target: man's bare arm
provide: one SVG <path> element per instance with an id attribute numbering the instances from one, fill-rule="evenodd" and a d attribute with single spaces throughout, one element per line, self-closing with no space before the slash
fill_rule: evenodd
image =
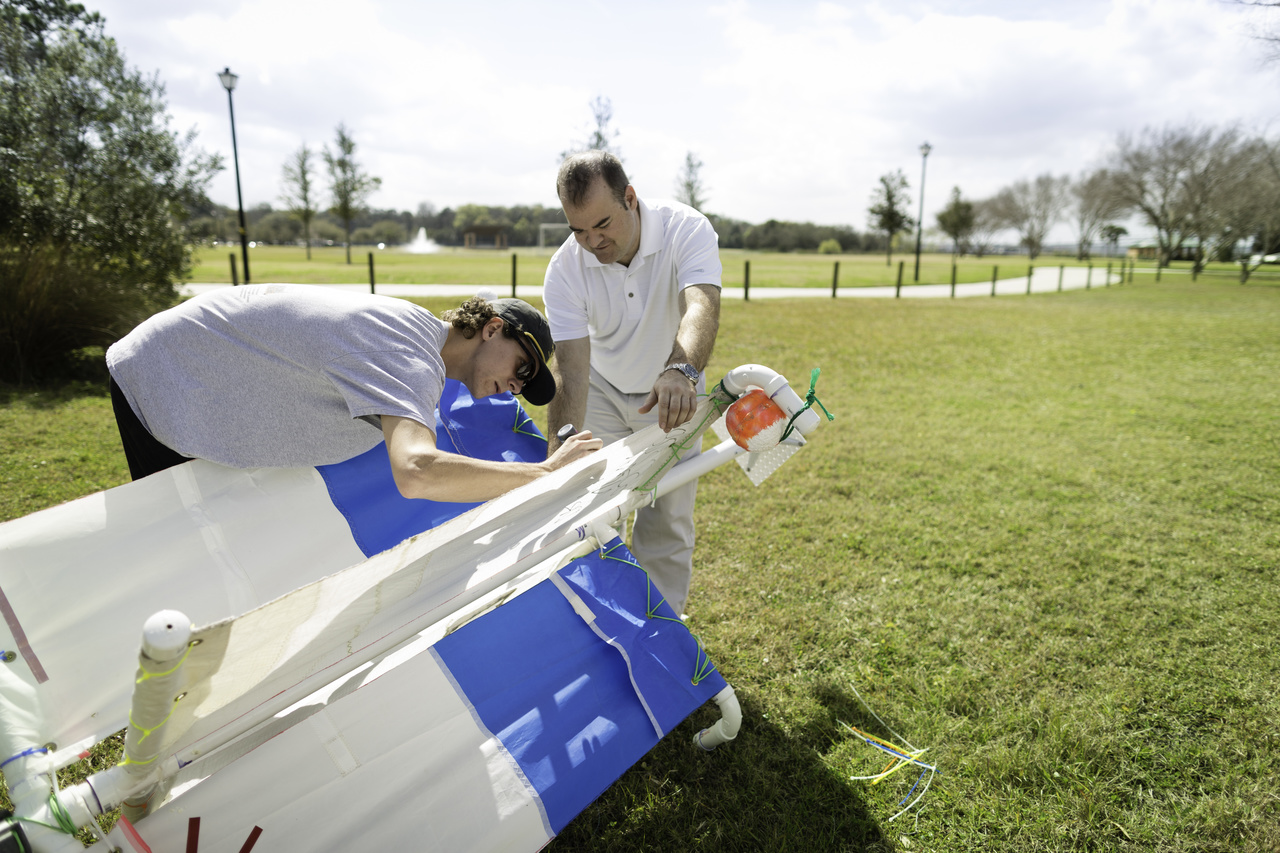
<path id="1" fill-rule="evenodd" d="M 450 502 L 475 502 L 488 500 L 536 479 L 602 447 L 603 443 L 586 432 L 576 435 L 543 463 L 501 462 L 477 459 L 437 449 L 434 432 L 413 419 L 382 415 L 382 426 L 396 485 L 403 496 Z"/>
<path id="2" fill-rule="evenodd" d="M 585 337 L 557 342 L 553 369 L 558 391 L 548 407 L 548 457 L 554 454 L 559 446 L 556 434 L 563 425 L 572 424 L 579 429 L 583 428 L 589 385 L 590 357 L 590 339 Z"/>
<path id="3" fill-rule="evenodd" d="M 712 285 L 693 285 L 680 292 L 679 303 L 681 319 L 667 364 L 688 363 L 703 372 L 709 362 L 718 332 L 720 308 L 720 289 Z M 697 390 L 680 371 L 666 370 L 659 375 L 645 403 L 638 411 L 643 414 L 658 406 L 658 422 L 662 429 L 668 432 L 691 419 L 697 407 Z"/>

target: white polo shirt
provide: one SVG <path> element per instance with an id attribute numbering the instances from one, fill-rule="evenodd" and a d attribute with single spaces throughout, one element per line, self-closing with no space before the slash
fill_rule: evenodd
<path id="1" fill-rule="evenodd" d="M 673 201 L 655 202 L 651 207 L 638 198 L 641 228 L 640 246 L 628 267 L 618 263 L 603 265 L 571 235 L 553 256 L 547 270 L 543 297 L 552 334 L 556 342 L 590 337 L 592 366 L 608 381 L 623 393 L 648 393 L 670 354 L 680 320 L 678 293 L 688 286 L 706 284 L 720 288 L 722 268 L 718 253 L 718 237 L 708 219 L 693 208 Z"/>

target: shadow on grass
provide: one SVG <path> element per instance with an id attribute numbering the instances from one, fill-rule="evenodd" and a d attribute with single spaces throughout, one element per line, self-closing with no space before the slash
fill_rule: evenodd
<path id="1" fill-rule="evenodd" d="M 575 819 L 545 850 L 557 853 L 573 851 L 679 851 L 699 849 L 713 851 L 805 851 L 809 853 L 890 853 L 896 849 L 850 784 L 824 764 L 808 743 L 811 738 L 792 736 L 764 718 L 762 707 L 748 698 L 743 700 L 743 725 L 737 740 L 707 754 L 692 744 L 693 733 L 714 723 L 719 713 L 713 704 L 698 710 Z"/>

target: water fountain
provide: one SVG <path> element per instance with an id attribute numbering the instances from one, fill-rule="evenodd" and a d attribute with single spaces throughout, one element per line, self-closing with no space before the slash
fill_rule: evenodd
<path id="1" fill-rule="evenodd" d="M 427 237 L 426 232 L 424 227 L 420 227 L 414 239 L 404 247 L 404 251 L 416 254 L 423 254 L 440 252 L 441 247 L 436 242 Z"/>

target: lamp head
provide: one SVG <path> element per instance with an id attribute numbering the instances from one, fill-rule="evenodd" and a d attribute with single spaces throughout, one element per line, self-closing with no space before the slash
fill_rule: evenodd
<path id="1" fill-rule="evenodd" d="M 920 147 L 920 151 L 923 157 L 927 157 L 932 149 L 930 144 L 926 140 Z"/>
<path id="2" fill-rule="evenodd" d="M 230 71 L 228 66 L 224 71 L 219 73 L 218 76 L 224 88 L 230 93 L 234 89 L 238 80 L 238 76 Z"/>

